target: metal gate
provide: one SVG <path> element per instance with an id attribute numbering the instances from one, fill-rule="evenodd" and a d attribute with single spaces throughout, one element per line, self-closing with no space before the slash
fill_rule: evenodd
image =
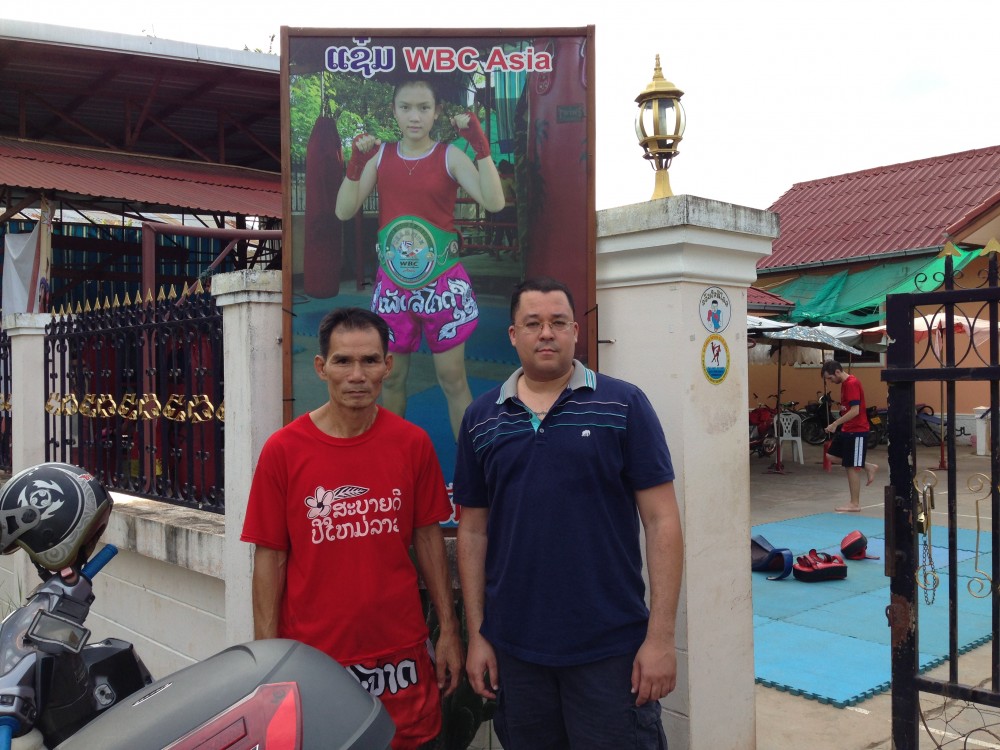
<path id="1" fill-rule="evenodd" d="M 891 600 L 887 609 L 892 644 L 892 737 L 896 750 L 915 750 L 919 747 L 1000 747 L 1000 645 L 997 634 L 1000 623 L 1000 556 L 997 545 L 1000 534 L 1000 463 L 998 449 L 1000 425 L 1000 352 L 998 348 L 998 308 L 1000 304 L 998 253 L 987 246 L 988 269 L 976 279 L 956 278 L 949 256 L 941 289 L 935 292 L 889 296 L 886 303 L 887 334 L 891 342 L 882 379 L 888 382 L 889 485 L 886 489 L 886 575 L 890 577 Z M 969 473 L 968 446 L 956 449 L 956 384 L 976 381 L 989 383 L 989 467 Z M 969 595 L 990 600 L 992 646 L 987 674 L 960 674 L 960 630 L 964 617 L 958 601 Z M 943 438 L 940 465 L 931 470 L 918 465 L 915 434 L 917 426 L 927 430 L 926 421 L 917 418 L 915 391 L 919 382 L 940 383 L 943 401 L 937 425 Z M 936 601 L 947 604 L 948 646 L 946 676 L 921 675 L 919 633 L 921 608 Z M 975 562 L 959 571 L 959 527 L 976 529 Z M 927 719 L 933 704 L 935 720 L 944 726 L 932 730 Z M 929 335 L 917 343 L 914 333 L 925 326 Z M 956 327 L 968 331 L 968 340 L 956 337 Z"/>
<path id="2" fill-rule="evenodd" d="M 224 391 L 222 357 L 222 317 L 212 294 L 199 291 L 186 293 L 179 299 L 173 294 L 153 300 L 108 304 L 72 314 L 55 315 L 45 329 L 45 380 L 49 386 L 43 426 L 46 444 L 46 460 L 74 463 L 93 473 L 106 487 L 130 494 L 224 514 Z"/>

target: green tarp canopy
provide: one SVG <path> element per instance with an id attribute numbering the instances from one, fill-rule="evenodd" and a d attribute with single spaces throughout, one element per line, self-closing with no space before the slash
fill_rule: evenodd
<path id="1" fill-rule="evenodd" d="M 850 272 L 846 270 L 832 275 L 804 275 L 767 290 L 795 304 L 787 318 L 798 323 L 824 323 L 855 327 L 862 327 L 880 322 L 883 314 L 880 308 L 888 294 L 934 291 L 943 283 L 943 275 L 946 258 L 936 257 L 929 260 L 924 256 L 893 261 L 860 271 Z M 954 257 L 954 272 L 960 271 L 979 251 L 960 251 L 960 256 Z"/>

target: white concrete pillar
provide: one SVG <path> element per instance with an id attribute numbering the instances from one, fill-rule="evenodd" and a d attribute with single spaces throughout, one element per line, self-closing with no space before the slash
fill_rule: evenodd
<path id="1" fill-rule="evenodd" d="M 670 198 L 598 212 L 597 283 L 599 339 L 614 341 L 598 345 L 600 371 L 636 383 L 647 393 L 663 424 L 673 457 L 685 539 L 685 572 L 678 617 L 678 688 L 663 704 L 670 750 L 751 750 L 755 745 L 754 665 L 749 537 L 750 533 L 746 337 L 746 289 L 756 278 L 756 262 L 769 252 L 778 231 L 778 216 L 767 212 L 689 196 Z M 715 308 L 722 314 L 718 331 L 708 316 Z"/>
<path id="2" fill-rule="evenodd" d="M 45 326 L 53 319 L 50 313 L 15 313 L 3 315 L 3 327 L 11 341 L 11 396 L 12 474 L 45 461 L 44 425 L 46 397 L 46 384 L 44 376 L 44 340 Z"/>
<path id="3" fill-rule="evenodd" d="M 224 577 L 226 584 L 226 634 L 229 645 L 253 639 L 251 588 L 252 564 L 252 546 L 239 541 L 252 477 L 263 444 L 270 435 L 282 426 L 282 322 L 281 318 L 282 284 L 281 272 L 245 270 L 213 276 L 211 290 L 223 314 L 225 405 L 225 470 L 226 534 L 224 560 Z"/>

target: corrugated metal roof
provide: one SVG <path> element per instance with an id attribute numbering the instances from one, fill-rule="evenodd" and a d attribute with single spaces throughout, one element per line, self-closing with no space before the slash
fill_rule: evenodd
<path id="1" fill-rule="evenodd" d="M 94 199 L 131 204 L 141 203 L 146 211 L 192 211 L 281 218 L 282 214 L 281 174 L 244 168 L 54 145 L 30 141 L 0 138 L 0 179 L 4 184 L 39 190 L 56 191 L 69 200 L 78 195 L 92 204 Z"/>
<path id="2" fill-rule="evenodd" d="M 140 36 L 72 27 L 67 27 L 31 21 L 20 21 L 0 18 L 0 39 L 38 42 L 86 49 L 107 50 L 137 54 L 163 59 L 173 59 L 188 62 L 200 62 L 237 68 L 256 69 L 279 73 L 280 59 L 278 55 L 216 47 L 159 38 L 149 35 Z"/>
<path id="3" fill-rule="evenodd" d="M 994 196 L 1000 188 L 1000 145 L 814 180 L 796 184 L 769 208 L 780 216 L 780 235 L 774 243 L 772 254 L 758 262 L 758 269 L 763 270 L 856 259 L 944 245 L 947 228 Z"/>
<path id="4" fill-rule="evenodd" d="M 216 49 L 146 37 L 104 33 L 39 24 L 25 24 L 0 19 L 0 136 L 67 145 L 281 171 L 281 92 L 278 56 Z"/>

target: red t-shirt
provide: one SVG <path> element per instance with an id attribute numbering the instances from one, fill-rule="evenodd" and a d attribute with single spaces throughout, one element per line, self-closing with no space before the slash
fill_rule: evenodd
<path id="1" fill-rule="evenodd" d="M 287 580 L 279 618 L 278 636 L 299 640 L 318 648 L 346 666 L 377 658 L 423 642 L 428 634 L 419 597 L 417 573 L 409 553 L 413 529 L 447 520 L 451 511 L 440 465 L 426 431 L 381 408 L 372 427 L 361 436 L 340 440 L 320 431 L 307 413 L 272 435 L 264 445 L 253 480 L 241 540 L 288 552 Z"/>
<path id="2" fill-rule="evenodd" d="M 870 427 L 867 415 L 864 392 L 859 380 L 854 375 L 848 375 L 841 385 L 841 409 L 844 414 L 853 404 L 858 404 L 860 410 L 857 416 L 842 424 L 841 428 L 843 432 L 852 433 L 869 431 Z"/>

